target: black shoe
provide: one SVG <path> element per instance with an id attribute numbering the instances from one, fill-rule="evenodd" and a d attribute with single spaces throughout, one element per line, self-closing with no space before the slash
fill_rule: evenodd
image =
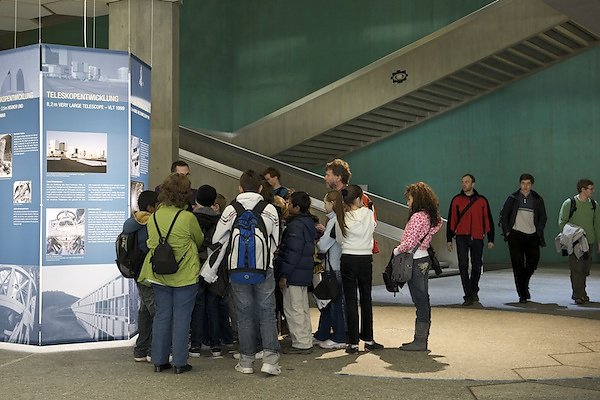
<path id="1" fill-rule="evenodd" d="M 474 302 L 479 302 L 479 299 L 478 294 L 474 294 L 472 297 Z"/>
<path id="2" fill-rule="evenodd" d="M 463 301 L 462 306 L 469 306 L 473 305 L 473 299 L 471 298 L 465 298 L 464 303 Z"/>
<path id="3" fill-rule="evenodd" d="M 580 305 L 585 303 L 584 299 L 578 298 L 579 299 L 575 299 L 575 304 Z"/>
<path id="4" fill-rule="evenodd" d="M 165 363 L 167 364 L 155 365 L 154 366 L 154 371 L 157 372 L 161 372 L 164 370 L 166 370 L 172 368 L 172 365 L 169 363 Z"/>
<path id="5" fill-rule="evenodd" d="M 299 354 L 303 355 L 310 354 L 314 351 L 312 347 L 305 349 L 297 348 L 292 346 L 292 347 L 282 349 L 283 354 Z"/>
<path id="6" fill-rule="evenodd" d="M 184 365 L 186 366 L 176 367 L 174 367 L 174 372 L 175 374 L 179 374 L 190 371 L 192 370 L 192 366 L 188 364 Z"/>
<path id="7" fill-rule="evenodd" d="M 524 304 L 528 302 L 526 298 L 520 298 L 519 301 L 519 303 Z"/>
<path id="8" fill-rule="evenodd" d="M 380 350 L 384 348 L 384 346 L 374 341 L 371 343 L 373 344 L 365 343 L 364 348 L 365 346 L 365 350 L 372 351 L 376 350 Z"/>
<path id="9" fill-rule="evenodd" d="M 531 299 L 531 296 L 528 288 L 526 292 L 526 297 L 524 297 L 528 300 Z"/>
<path id="10" fill-rule="evenodd" d="M 356 354 L 360 351 L 359 350 L 358 346 L 354 347 L 353 345 L 348 345 L 346 348 L 345 352 L 349 354 Z"/>

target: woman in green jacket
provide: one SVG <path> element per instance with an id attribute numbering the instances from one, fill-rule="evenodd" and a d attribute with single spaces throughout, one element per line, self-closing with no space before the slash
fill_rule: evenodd
<path id="1" fill-rule="evenodd" d="M 178 374 L 193 369 L 188 363 L 188 341 L 191 316 L 198 288 L 199 266 L 198 250 L 204 238 L 196 218 L 191 212 L 186 211 L 191 185 L 186 175 L 172 174 L 163 182 L 158 198 L 159 206 L 147 224 L 148 234 L 147 244 L 149 249 L 137 282 L 152 286 L 155 297 L 155 314 L 153 322 L 153 332 L 151 357 L 156 373 L 173 367 L 168 361 L 169 353 L 172 348 L 174 372 Z M 161 237 L 165 237 L 174 220 L 176 220 L 166 242 L 172 247 L 178 266 L 177 272 L 170 274 L 161 274 L 153 272 L 152 257 Z"/>

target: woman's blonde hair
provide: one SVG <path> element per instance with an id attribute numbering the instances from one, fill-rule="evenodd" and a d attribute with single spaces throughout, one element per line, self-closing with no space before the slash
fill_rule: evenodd
<path id="1" fill-rule="evenodd" d="M 342 196 L 340 192 L 336 190 L 332 190 L 325 195 L 325 200 L 329 202 L 333 203 L 333 211 L 335 212 L 337 221 L 341 229 L 343 237 L 347 236 L 346 235 L 346 229 L 347 227 L 345 223 L 345 215 L 344 217 L 345 210 Z"/>

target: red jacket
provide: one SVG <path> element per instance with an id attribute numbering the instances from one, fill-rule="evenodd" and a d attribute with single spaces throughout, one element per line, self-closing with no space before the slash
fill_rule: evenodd
<path id="1" fill-rule="evenodd" d="M 485 197 L 480 195 L 474 189 L 474 193 L 470 196 L 465 195 L 462 191 L 452 199 L 448 214 L 447 233 L 447 242 L 451 242 L 453 237 L 457 235 L 467 235 L 474 239 L 482 240 L 486 234 L 489 242 L 494 242 L 494 225 L 488 201 Z M 471 201 L 473 203 L 463 216 L 459 220 L 459 216 Z"/>

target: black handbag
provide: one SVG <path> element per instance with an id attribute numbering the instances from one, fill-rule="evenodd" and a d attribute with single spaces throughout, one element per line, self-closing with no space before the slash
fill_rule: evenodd
<path id="1" fill-rule="evenodd" d="M 431 267 L 434 271 L 436 275 L 436 276 L 440 276 L 442 273 L 442 269 L 439 261 L 431 244 L 428 248 L 428 254 L 431 261 Z"/>
<path id="2" fill-rule="evenodd" d="M 328 262 L 328 253 L 326 253 L 324 260 L 324 270 L 313 275 L 313 293 L 316 298 L 320 300 L 329 300 L 334 301 L 338 295 L 338 286 L 336 274 L 332 269 L 330 264 Z M 329 264 L 329 270 L 326 266 Z"/>

